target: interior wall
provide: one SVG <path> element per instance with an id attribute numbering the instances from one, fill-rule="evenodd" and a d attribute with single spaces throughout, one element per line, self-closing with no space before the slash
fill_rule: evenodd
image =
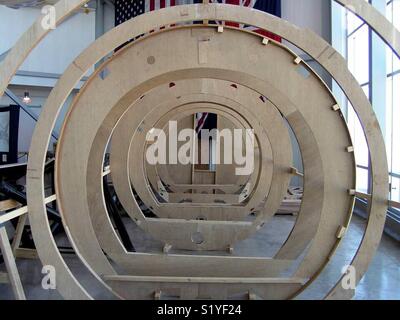
<path id="1" fill-rule="evenodd" d="M 51 88 L 43 87 L 29 87 L 13 86 L 13 85 L 9 87 L 17 96 L 22 98 L 24 94 L 24 90 L 28 90 L 32 101 L 28 107 L 29 109 L 34 115 L 39 116 L 41 112 L 42 108 L 41 108 L 45 103 L 50 93 Z M 20 111 L 19 134 L 18 152 L 22 153 L 26 153 L 29 151 L 31 140 L 36 123 L 28 114 L 22 110 Z M 60 133 L 63 120 L 67 107 L 69 106 L 75 96 L 77 91 L 75 89 L 68 98 L 60 114 L 60 116 L 56 123 L 54 132 L 58 134 Z M 8 97 L 5 96 L 0 99 L 0 107 L 2 106 L 15 105 L 15 103 Z M 52 150 L 55 139 L 51 139 L 49 150 Z"/>
<path id="2" fill-rule="evenodd" d="M 332 44 L 332 0 L 282 0 L 282 18 L 300 27 L 309 29 L 311 30 L 324 39 L 330 44 Z M 285 44 L 292 48 L 300 56 L 318 73 L 330 88 L 332 86 L 332 82 L 331 78 L 324 70 L 301 51 L 286 42 Z"/>
<path id="3" fill-rule="evenodd" d="M 86 48 L 94 39 L 94 27 L 95 13 L 92 11 L 87 14 L 83 13 L 78 13 L 72 16 L 65 22 L 49 33 L 30 54 L 29 56 L 20 68 L 21 71 L 36 73 L 62 74 L 66 68 L 80 52 Z M 0 32 L 1 36 L 0 47 L 0 54 L 10 49 L 20 37 L 42 13 L 40 8 L 30 8 L 12 9 L 4 6 L 0 6 Z M 12 84 L 19 85 L 26 85 L 27 81 L 32 85 L 36 85 L 36 81 L 40 81 L 34 77 L 27 79 L 23 79 L 19 76 L 14 78 Z M 46 85 L 42 82 L 38 82 L 38 85 Z"/>
<path id="4" fill-rule="evenodd" d="M 107 4 L 106 2 L 106 4 L 104 7 L 104 28 L 105 32 L 107 32 L 115 26 L 115 7 Z"/>
<path id="5" fill-rule="evenodd" d="M 282 18 L 295 24 L 300 27 L 307 28 L 315 32 L 329 42 L 331 38 L 331 27 L 330 23 L 331 19 L 331 0 L 282 0 Z"/>
<path id="6" fill-rule="evenodd" d="M 88 13 L 80 12 L 72 16 L 45 37 L 31 53 L 13 78 L 9 88 L 22 100 L 25 91 L 28 91 L 32 100 L 28 107 L 33 114 L 40 115 L 42 105 L 44 105 L 51 90 L 55 85 L 59 77 L 72 62 L 95 38 L 95 12 L 91 11 Z M 15 43 L 19 38 L 42 13 L 40 8 L 27 8 L 13 9 L 0 5 L 0 55 L 13 47 Z M 19 152 L 28 152 L 35 123 L 35 121 L 21 109 L 20 115 L 19 138 Z M 7 106 L 15 103 L 5 95 L 0 100 L 0 106 Z M 55 131 L 59 132 L 61 124 L 60 119 L 56 125 Z M 76 88 L 80 88 L 84 82 L 80 82 Z M 67 105 L 72 98 L 70 97 L 67 101 Z"/>

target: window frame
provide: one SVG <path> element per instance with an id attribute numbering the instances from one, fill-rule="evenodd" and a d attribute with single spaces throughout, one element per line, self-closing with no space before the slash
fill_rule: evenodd
<path id="1" fill-rule="evenodd" d="M 384 131 L 384 135 L 388 134 L 391 138 L 386 147 L 390 149 L 390 154 L 391 160 L 388 174 L 390 181 L 388 188 L 388 194 L 390 199 L 398 202 L 400 199 L 393 198 L 393 192 L 392 180 L 393 178 L 400 179 L 400 172 L 393 172 L 393 157 L 398 156 L 393 152 L 395 142 L 398 149 L 397 143 L 400 143 L 400 141 L 394 141 L 393 136 L 394 135 L 393 130 L 394 125 L 399 125 L 393 117 L 394 108 L 400 108 L 400 107 L 395 104 L 394 96 L 400 94 L 400 92 L 394 90 L 394 78 L 400 74 L 400 66 L 395 68 L 394 59 L 398 58 L 392 53 L 391 55 L 387 54 L 393 60 L 390 64 L 385 56 L 385 63 L 387 67 L 385 72 L 386 76 L 386 82 L 388 82 L 387 79 L 392 78 L 392 88 L 391 92 L 392 96 L 391 103 L 391 107 L 386 100 L 384 104 L 384 114 L 386 118 L 386 112 L 390 112 L 390 129 L 386 129 L 386 122 L 383 129 Z M 368 93 L 368 97 L 372 103 L 372 98 L 374 87 L 381 85 L 375 83 L 373 73 L 373 63 L 376 58 L 377 53 L 374 50 L 373 44 L 375 34 L 372 29 L 367 25 L 369 31 L 368 34 L 368 60 L 369 74 L 368 81 L 359 85 L 363 87 L 367 85 L 369 86 Z M 343 17 L 346 30 L 344 34 L 345 38 L 345 44 L 342 52 L 349 63 L 350 59 L 349 44 L 350 39 L 367 24 L 361 20 L 359 25 L 349 31 L 349 18 L 351 14 L 354 20 L 354 14 L 347 10 L 346 9 Z M 357 170 L 367 170 L 368 180 L 367 193 L 371 194 L 371 178 L 370 159 L 368 159 L 368 166 L 357 164 Z M 388 213 L 388 217 L 391 217 L 400 227 L 400 210 L 396 208 L 389 208 Z M 387 16 L 388 11 L 388 7 L 396 1 L 400 1 L 400 0 L 387 0 L 385 10 L 386 15 L 389 20 L 395 18 L 400 19 L 400 16 L 394 14 L 394 10 L 393 5 L 391 11 L 392 17 Z M 375 5 L 374 0 L 367 0 L 371 5 Z M 349 120 L 349 112 L 346 113 L 346 119 Z M 387 83 L 383 85 L 386 93 Z M 356 25 L 353 20 L 351 26 Z M 347 109 L 352 107 L 347 104 Z M 390 65 L 392 69 L 388 71 Z M 389 47 L 385 50 L 391 50 Z M 388 98 L 387 92 L 386 94 L 386 99 Z M 388 111 L 390 107 L 392 109 Z"/>

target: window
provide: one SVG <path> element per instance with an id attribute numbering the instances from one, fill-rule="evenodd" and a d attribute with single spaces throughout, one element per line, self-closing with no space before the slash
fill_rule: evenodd
<path id="1" fill-rule="evenodd" d="M 349 69 L 362 87 L 367 97 L 370 97 L 370 38 L 369 27 L 355 15 L 348 10 L 346 14 L 347 57 Z M 368 193 L 369 177 L 368 179 L 369 156 L 368 147 L 359 119 L 348 101 L 348 108 L 347 119 L 351 136 L 355 150 L 355 155 L 357 167 L 357 190 Z"/>
<path id="2" fill-rule="evenodd" d="M 388 195 L 392 201 L 400 202 L 400 61 L 392 51 L 364 22 L 351 12 L 332 0 L 332 46 L 347 59 L 349 69 L 357 80 L 367 96 L 371 101 L 384 135 L 389 168 L 388 173 L 389 178 Z M 371 193 L 370 187 L 371 175 L 369 154 L 363 131 L 357 116 L 337 83 L 333 82 L 333 92 L 342 107 L 343 114 L 346 118 L 354 146 L 357 169 L 357 190 L 364 193 Z M 374 6 L 392 22 L 396 28 L 400 31 L 400 0 L 364 0 Z M 400 239 L 400 210 L 395 208 L 389 208 L 385 230 L 396 239 Z M 361 209 L 365 207 L 365 201 L 360 198 L 357 202 Z"/>
<path id="3" fill-rule="evenodd" d="M 386 102 L 381 106 L 374 101 L 374 106 L 385 110 L 376 110 L 383 118 L 385 123 L 382 127 L 384 131 L 389 166 L 390 190 L 390 198 L 394 201 L 400 202 L 400 60 L 395 56 L 390 48 L 387 48 L 386 56 L 383 60 L 374 50 L 372 34 L 369 27 L 360 19 L 348 10 L 346 10 L 345 21 L 347 41 L 346 42 L 346 55 L 348 62 L 348 67 L 362 87 L 368 98 L 371 98 L 373 88 L 381 87 L 386 94 Z M 357 190 L 368 193 L 369 185 L 369 160 L 367 144 L 357 116 L 350 105 L 348 105 L 347 119 L 354 145 L 357 168 Z M 386 0 L 386 16 L 400 31 L 400 0 Z M 381 79 L 376 79 L 372 74 L 371 67 L 375 61 L 379 59 L 386 65 L 386 80 L 383 74 Z M 384 9 L 385 3 L 383 3 L 383 8 L 379 9 Z"/>
<path id="4" fill-rule="evenodd" d="M 386 58 L 386 72 L 387 76 L 386 83 L 386 123 L 386 142 L 390 174 L 391 192 L 390 196 L 392 200 L 400 202 L 400 61 L 388 47 Z M 400 30 L 400 0 L 391 0 L 387 1 L 386 14 L 387 18 Z"/>

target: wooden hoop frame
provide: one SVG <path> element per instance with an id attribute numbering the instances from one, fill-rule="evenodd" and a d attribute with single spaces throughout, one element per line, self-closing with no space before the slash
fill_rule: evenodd
<path id="1" fill-rule="evenodd" d="M 180 20 L 187 21 L 206 18 L 213 20 L 224 20 L 233 21 L 240 17 L 241 22 L 255 25 L 259 27 L 267 26 L 268 30 L 280 35 L 306 51 L 322 65 L 336 80 L 342 88 L 354 106 L 362 122 L 370 149 L 372 170 L 374 178 L 373 185 L 373 193 L 370 199 L 370 212 L 368 224 L 364 237 L 358 252 L 353 262 L 353 266 L 358 270 L 357 277 L 358 282 L 365 271 L 378 244 L 385 219 L 385 214 L 387 206 L 387 166 L 382 135 L 379 131 L 379 125 L 365 96 L 357 85 L 345 66 L 344 60 L 330 47 L 326 43 L 310 32 L 306 33 L 300 29 L 296 29 L 269 16 L 252 12 L 251 18 L 247 9 L 223 7 L 224 12 L 213 5 L 185 7 L 179 9 L 181 17 L 177 19 L 169 19 L 168 14 L 163 17 L 158 25 L 166 25 Z M 33 33 L 26 33 L 17 44 L 0 68 L 3 80 L 0 84 L 2 94 L 9 80 L 28 53 L 47 32 L 42 30 L 37 31 L 40 22 L 39 18 L 36 26 L 31 29 Z M 71 281 L 74 285 L 67 290 L 60 289 L 67 298 L 73 294 L 75 299 L 89 297 L 87 293 L 78 283 L 66 267 L 52 240 L 46 243 L 50 239 L 45 232 L 44 237 L 39 237 L 36 233 L 38 249 L 43 261 L 50 260 L 58 267 L 63 277 L 61 282 L 67 283 Z M 31 157 L 32 161 L 30 167 L 30 182 L 37 179 L 38 187 L 34 193 L 31 188 L 30 199 L 36 195 L 43 200 L 42 179 L 43 165 L 35 166 L 43 161 L 43 157 L 38 149 L 37 157 Z M 33 229 L 38 230 L 49 224 L 39 214 L 44 208 L 42 203 L 35 204 L 31 199 L 29 207 L 31 215 L 35 221 Z M 75 9 L 78 4 L 82 4 L 87 1 L 62 1 L 58 6 L 61 13 L 58 17 L 58 22 Z M 329 296 L 334 298 L 341 297 L 350 297 L 354 292 L 344 292 L 344 288 L 339 288 L 340 280 Z M 399 47 L 394 45 L 393 39 L 386 39 L 384 33 L 380 31 L 379 25 L 384 24 L 379 17 L 374 29 L 388 42 L 399 57 Z M 49 121 L 50 125 L 54 124 L 53 117 L 43 116 L 42 118 Z M 44 142 L 47 139 L 43 149 L 47 147 L 48 142 L 46 135 L 42 135 Z M 43 244 L 43 250 L 39 250 L 40 244 Z M 391 33 L 398 35 L 398 31 Z"/>

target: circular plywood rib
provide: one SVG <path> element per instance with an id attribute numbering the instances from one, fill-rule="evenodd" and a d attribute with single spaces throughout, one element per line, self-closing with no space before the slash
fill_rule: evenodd
<path id="1" fill-rule="evenodd" d="M 54 90 L 47 103 L 34 136 L 29 167 L 28 184 L 29 208 L 34 235 L 42 261 L 56 266 L 60 290 L 66 298 L 89 297 L 86 291 L 81 287 L 67 268 L 56 248 L 49 229 L 43 229 L 43 226 L 48 226 L 43 203 L 43 161 L 54 121 L 62 104 L 74 85 L 90 66 L 114 48 L 137 35 L 156 29 L 160 26 L 193 20 L 222 20 L 235 21 L 235 17 L 240 17 L 240 22 L 262 28 L 266 24 L 269 30 L 281 36 L 301 48 L 320 63 L 338 82 L 351 102 L 360 118 L 365 132 L 370 151 L 373 180 L 373 193 L 370 200 L 368 226 L 359 250 L 352 264 L 357 268 L 358 282 L 364 273 L 373 253 L 376 249 L 383 227 L 387 201 L 387 166 L 383 140 L 377 121 L 365 96 L 346 68 L 344 60 L 322 40 L 313 34 L 294 27 L 276 18 L 256 12 L 237 7 L 208 5 L 206 6 L 183 6 L 178 9 L 165 9 L 162 14 L 157 13 L 140 17 L 121 26 L 118 31 L 114 30 L 100 40 L 108 45 L 97 47 L 91 46 L 85 52 L 68 70 L 67 74 L 60 81 L 60 85 Z M 329 235 L 330 239 L 321 247 L 321 242 L 326 236 L 327 229 L 320 227 L 297 275 L 308 274 L 317 275 L 329 258 L 332 252 L 328 247 L 335 248 L 340 241 Z M 15 65 L 19 65 L 26 54 L 46 32 L 39 32 L 30 37 L 26 48 L 22 48 L 12 63 L 6 64 L 9 68 L 5 70 L 2 65 L 1 73 L 5 80 L 16 71 Z M 351 297 L 353 292 L 343 290 L 336 286 L 329 297 Z M 292 124 L 302 118 L 295 112 L 286 116 Z M 253 80 L 251 88 L 263 93 L 262 84 Z M 251 78 L 243 77 L 242 85 L 249 85 Z M 70 11 L 71 7 L 65 5 L 62 18 Z M 86 57 L 90 57 L 93 50 L 92 61 L 85 61 Z M 322 213 L 321 218 L 326 220 L 326 214 Z M 134 31 L 124 33 L 124 29 Z M 143 85 L 142 92 L 147 91 Z M 196 76 L 202 76 L 200 71 Z M 80 1 L 73 1 L 74 5 Z M 5 85 L 1 84 L 2 91 Z"/>
<path id="2" fill-rule="evenodd" d="M 235 41 L 244 41 L 243 47 L 265 51 L 262 56 L 265 60 L 281 62 L 280 70 L 286 66 L 285 74 L 290 74 L 289 79 L 298 82 L 296 89 L 290 92 L 292 96 L 291 100 L 296 102 L 302 112 L 290 110 L 280 110 L 288 120 L 297 136 L 302 141 L 300 133 L 306 130 L 300 126 L 304 115 L 308 117 L 307 122 L 316 139 L 317 145 L 323 154 L 322 161 L 326 162 L 325 168 L 333 166 L 333 156 L 334 152 L 336 156 L 336 161 L 342 154 L 342 163 L 350 163 L 344 167 L 354 170 L 354 160 L 351 154 L 345 152 L 346 148 L 350 143 L 349 137 L 342 119 L 336 113 L 332 111 L 331 106 L 336 103 L 329 92 L 324 93 L 324 90 L 311 90 L 313 96 L 301 94 L 315 85 L 325 88 L 319 84 L 319 79 L 315 77 L 308 77 L 307 82 L 301 81 L 303 76 L 299 73 L 293 63 L 293 55 L 288 52 L 285 56 L 280 48 L 271 46 L 268 51 L 258 42 L 259 38 L 235 31 L 226 31 L 223 36 L 217 35 L 214 29 L 213 29 L 218 38 L 218 45 L 223 44 L 227 46 L 235 39 Z M 86 105 L 89 100 L 97 105 L 96 114 L 85 114 L 89 109 L 79 108 L 73 108 L 69 115 L 67 125 L 64 127 L 63 134 L 59 148 L 59 153 L 65 154 L 69 154 L 68 144 L 75 149 L 76 153 L 85 156 L 85 152 L 75 148 L 82 148 L 86 142 L 88 147 L 92 145 L 98 129 L 103 129 L 104 125 L 98 126 L 94 128 L 93 133 L 89 133 L 88 126 L 83 126 L 79 121 L 90 118 L 91 124 L 97 120 L 93 117 L 98 117 L 100 123 L 110 123 L 106 116 L 109 111 L 109 106 L 117 105 L 119 114 L 112 114 L 111 118 L 118 120 L 127 107 L 122 108 L 118 101 L 133 101 L 146 93 L 135 87 L 135 83 L 146 83 L 146 80 L 139 77 L 132 79 L 128 68 L 117 65 L 116 63 L 115 68 L 120 68 L 126 72 L 126 78 L 121 78 L 122 74 L 117 72 L 113 72 L 112 61 L 107 66 L 109 73 L 107 79 L 112 80 L 114 76 L 126 83 L 128 88 L 134 88 L 126 91 L 125 97 L 121 99 L 117 96 L 111 94 L 107 97 L 108 101 L 101 99 L 95 101 L 91 100 L 91 96 L 90 91 L 95 89 L 102 91 L 103 80 L 98 78 L 94 78 L 92 83 L 82 93 L 78 100 L 79 104 Z M 342 172 L 341 174 L 325 171 L 324 174 L 326 179 L 321 181 L 322 177 L 317 177 L 318 186 L 320 190 L 329 190 L 331 197 L 324 201 L 333 203 L 329 207 L 338 207 L 342 202 L 344 207 L 336 210 L 345 214 L 342 216 L 329 214 L 331 221 L 329 223 L 331 230 L 330 232 L 336 240 L 335 234 L 340 223 L 344 224 L 348 218 L 347 214 L 352 206 L 352 200 L 346 191 L 353 186 L 354 178 L 353 180 L 354 173 Z M 164 41 L 176 43 L 180 41 L 186 43 L 185 49 L 187 52 L 189 47 L 197 49 L 197 45 L 191 45 L 192 42 L 196 43 L 197 39 L 193 39 L 191 31 L 186 29 L 180 29 L 173 31 L 169 31 L 162 35 Z M 137 56 L 136 50 L 142 54 L 144 58 L 154 52 L 162 52 L 163 45 L 161 41 L 157 39 L 157 35 L 135 44 L 132 48 L 133 53 Z M 87 159 L 71 159 L 72 161 L 65 161 L 65 158 L 61 158 L 58 168 L 61 175 L 57 177 L 61 189 L 69 190 L 68 183 L 66 175 L 62 176 L 63 172 L 71 172 L 71 165 L 77 170 L 81 163 L 88 163 Z M 229 76 L 225 79 L 232 81 L 243 81 L 243 77 L 244 71 L 237 75 L 235 70 L 237 63 L 235 63 L 236 59 L 234 55 L 231 57 L 225 57 L 224 62 L 217 61 L 221 68 L 217 70 L 221 78 L 226 74 L 230 74 L 225 71 L 231 69 L 233 65 L 235 66 L 231 72 L 234 79 Z M 68 211 L 67 217 L 70 221 L 69 226 L 71 232 L 75 232 L 75 238 L 83 233 L 87 236 L 87 230 L 78 230 L 83 227 L 81 222 L 82 216 L 74 223 L 72 210 L 68 209 L 68 198 L 72 196 L 71 192 L 62 195 L 64 212 Z M 288 84 L 285 78 L 278 82 L 279 76 L 271 72 L 263 76 L 265 80 L 271 77 L 271 80 L 262 87 L 270 89 L 260 93 L 268 97 L 272 97 L 271 102 L 278 94 L 279 90 L 272 90 L 269 83 L 274 82 L 274 86 L 282 85 L 281 93 Z M 164 74 L 168 71 L 161 71 L 163 65 L 168 69 L 180 70 L 179 64 L 183 61 L 169 61 L 168 66 L 162 60 L 156 70 L 149 69 L 150 75 L 145 76 L 152 79 L 152 83 L 157 83 L 156 75 L 157 74 Z M 337 141 L 330 143 L 329 148 L 326 142 L 332 140 L 332 134 L 329 130 L 336 129 L 341 126 L 345 130 L 336 133 Z M 242 69 L 257 75 L 257 78 L 262 78 L 262 74 L 253 67 L 246 65 Z M 77 171 L 72 183 L 79 183 L 79 177 L 84 176 L 85 168 L 83 165 L 82 168 Z M 314 108 L 320 108 L 318 120 L 312 115 L 310 105 Z M 341 184 L 346 180 L 349 182 L 341 189 L 334 188 L 334 186 L 340 178 Z M 140 75 L 139 57 L 137 65 L 131 62 L 130 66 Z M 210 57 L 214 52 L 214 43 L 211 38 L 208 50 Z M 198 73 L 201 75 L 204 69 L 201 68 L 197 70 L 191 70 L 190 75 L 192 77 Z M 77 200 L 75 197 L 74 207 L 73 211 L 82 213 L 84 205 L 77 210 Z M 173 76 L 181 76 L 179 71 L 169 73 L 174 81 L 180 79 Z M 323 123 L 329 123 L 329 126 L 321 126 L 320 121 L 326 117 L 328 118 Z M 79 146 L 75 143 L 79 137 L 82 137 L 83 129 L 85 132 L 85 139 L 79 138 Z M 142 43 L 146 43 L 147 52 L 140 47 Z M 127 61 L 131 61 L 128 49 L 126 57 Z M 198 29 L 197 32 L 203 31 L 209 33 L 208 29 Z M 253 87 L 250 77 L 248 86 Z M 163 54 L 158 59 L 162 59 L 168 54 Z M 204 225 L 204 223 L 196 222 L 197 226 Z M 290 103 L 285 103 L 286 109 L 290 106 Z M 260 62 L 267 66 L 267 61 Z M 195 61 L 190 63 L 194 64 L 199 62 Z M 89 242 L 85 240 L 86 247 Z M 77 241 L 82 245 L 82 240 Z M 338 156 L 338 150 L 342 151 Z M 156 74 L 150 73 L 154 70 Z M 189 57 L 196 56 L 190 54 Z M 65 138 L 68 133 L 68 139 Z M 99 131 L 106 137 L 103 132 Z M 332 161 L 331 165 L 327 164 Z M 134 94 L 130 96 L 133 91 Z M 71 175 L 69 175 L 71 181 Z"/>

